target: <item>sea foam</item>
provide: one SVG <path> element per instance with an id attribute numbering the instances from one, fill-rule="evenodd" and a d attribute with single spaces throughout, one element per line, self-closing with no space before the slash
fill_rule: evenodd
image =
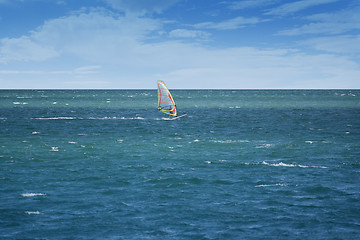
<path id="1" fill-rule="evenodd" d="M 78 118 L 74 117 L 39 117 L 37 118 L 33 118 L 31 119 L 42 120 L 74 120 Z"/>
<path id="2" fill-rule="evenodd" d="M 287 184 L 279 183 L 275 184 L 262 184 L 254 186 L 256 187 L 268 187 L 283 186 L 289 186 Z"/>
<path id="3" fill-rule="evenodd" d="M 269 166 L 278 167 L 292 167 L 309 168 L 327 168 L 329 167 L 321 166 L 309 166 L 297 164 L 287 164 L 282 162 L 278 163 L 268 163 L 265 161 L 264 160 L 261 164 Z"/>
<path id="4" fill-rule="evenodd" d="M 40 196 L 44 196 L 47 194 L 41 193 L 22 193 L 21 196 L 24 197 L 33 197 Z"/>
<path id="5" fill-rule="evenodd" d="M 41 213 L 38 211 L 25 211 L 26 214 L 31 215 L 38 215 Z"/>

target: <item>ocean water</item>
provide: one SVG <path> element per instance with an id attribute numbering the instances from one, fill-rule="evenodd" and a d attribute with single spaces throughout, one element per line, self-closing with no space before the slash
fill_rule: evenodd
<path id="1" fill-rule="evenodd" d="M 170 121 L 157 110 L 157 90 L 0 90 L 0 239 L 360 239 L 360 90 L 172 90 L 180 114 L 187 113 L 186 117 Z"/>

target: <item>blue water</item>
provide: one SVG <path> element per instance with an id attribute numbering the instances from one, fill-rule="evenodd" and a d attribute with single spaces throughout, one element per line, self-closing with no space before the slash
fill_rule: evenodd
<path id="1" fill-rule="evenodd" d="M 172 92 L 180 113 L 187 117 L 170 121 L 157 110 L 157 92 L 152 90 L 0 90 L 0 239 L 360 239 L 360 90 L 176 90 Z"/>

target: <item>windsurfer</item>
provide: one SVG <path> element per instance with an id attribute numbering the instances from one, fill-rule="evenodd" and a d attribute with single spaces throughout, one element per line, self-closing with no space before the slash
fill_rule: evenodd
<path id="1" fill-rule="evenodd" d="M 173 117 L 173 118 L 177 116 L 177 112 L 175 103 L 171 95 L 164 82 L 159 80 L 158 79 L 157 85 L 158 83 L 158 109 L 162 112 L 169 115 L 169 118 Z"/>

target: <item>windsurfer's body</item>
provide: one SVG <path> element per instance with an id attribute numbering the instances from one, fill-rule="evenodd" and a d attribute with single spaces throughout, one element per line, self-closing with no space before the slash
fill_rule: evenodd
<path id="1" fill-rule="evenodd" d="M 175 111 L 171 110 L 169 112 L 169 118 L 177 116 L 175 114 Z"/>

